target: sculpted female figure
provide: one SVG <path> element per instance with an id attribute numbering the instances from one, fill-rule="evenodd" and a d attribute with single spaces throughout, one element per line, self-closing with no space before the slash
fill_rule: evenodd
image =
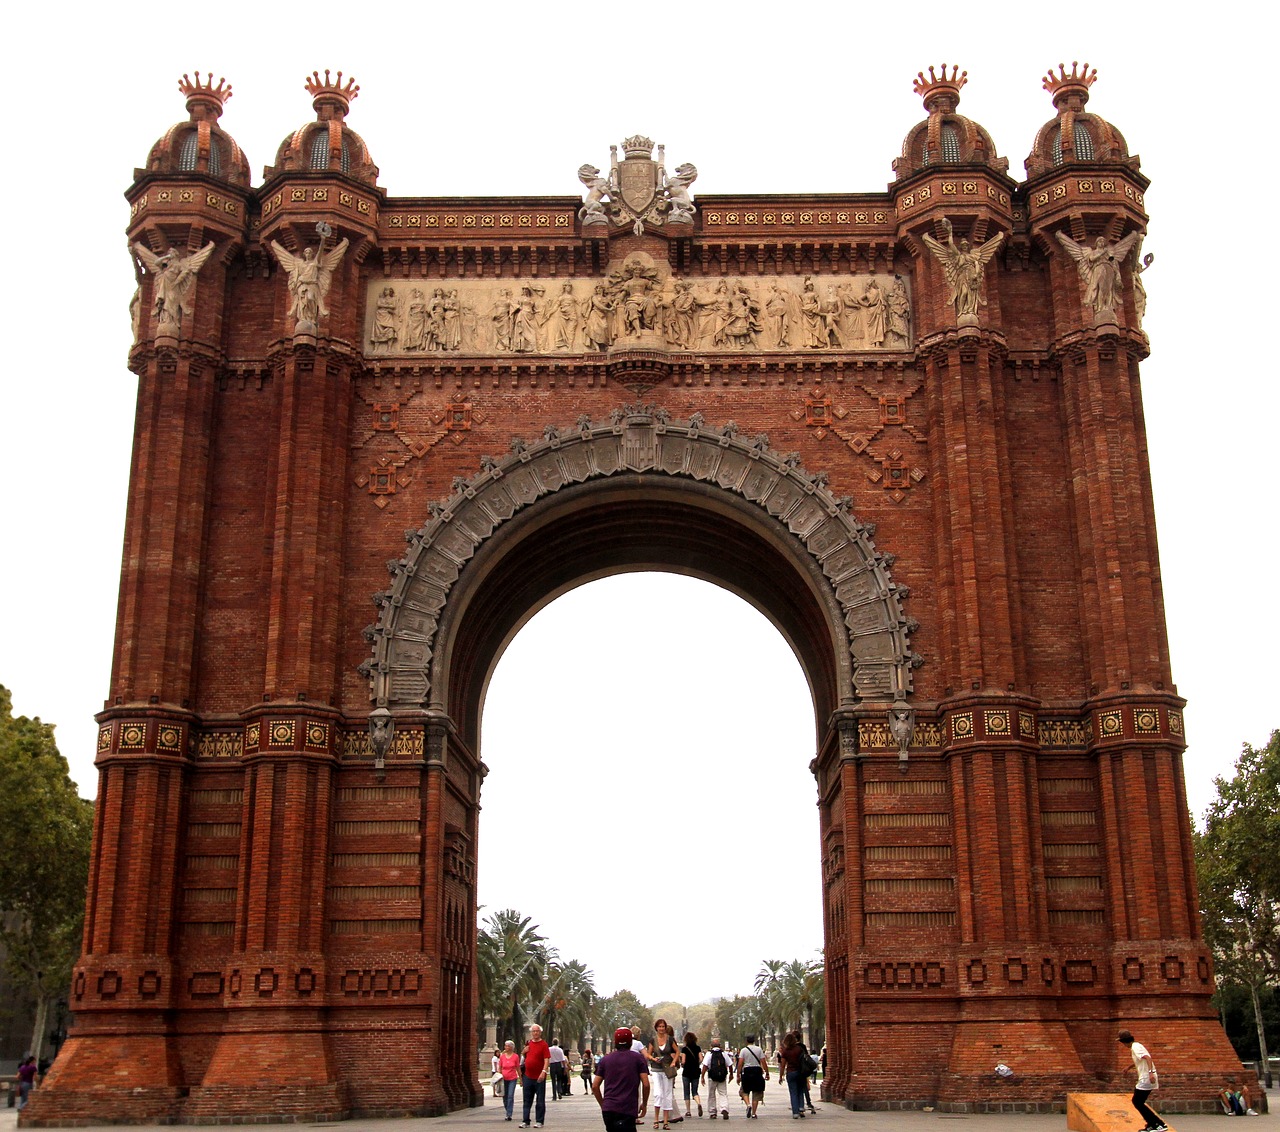
<path id="1" fill-rule="evenodd" d="M 615 305 L 606 293 L 603 284 L 597 284 L 592 295 L 587 304 L 584 333 L 586 344 L 598 350 L 605 350 L 612 344 L 613 338 L 612 318 Z"/>

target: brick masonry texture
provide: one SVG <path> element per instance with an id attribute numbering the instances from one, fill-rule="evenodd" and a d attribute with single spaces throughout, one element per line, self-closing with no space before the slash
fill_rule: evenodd
<path id="1" fill-rule="evenodd" d="M 303 169 L 286 152 L 260 189 L 155 154 L 130 190 L 132 242 L 192 252 L 214 241 L 178 337 L 158 336 L 152 274 L 141 284 L 137 416 L 113 671 L 99 736 L 100 785 L 84 947 L 71 990 L 77 1025 L 21 1125 L 334 1119 L 356 1114 L 439 1113 L 481 1102 L 474 1069 L 478 693 L 504 633 L 557 584 L 638 561 L 669 562 L 746 591 L 789 626 L 815 690 L 828 996 L 829 1097 L 853 1106 L 1052 1107 L 1070 1090 L 1121 1089 L 1130 1072 L 1114 1032 L 1127 1025 L 1177 1069 L 1161 1094 L 1166 1112 L 1193 1105 L 1242 1072 L 1208 1003 L 1214 980 L 1198 917 L 1181 762 L 1182 706 L 1169 670 L 1138 368 L 1148 351 L 1126 259 L 1123 307 L 1096 318 L 1055 235 L 1115 241 L 1145 225 L 1143 175 L 1122 151 L 1042 167 L 1023 184 L 965 141 L 955 163 L 904 162 L 886 194 L 702 199 L 693 223 L 582 227 L 575 199 L 448 202 L 386 200 L 369 165 Z M 834 274 L 902 276 L 912 295 L 912 333 L 899 349 L 676 350 L 654 332 L 605 352 L 367 357 L 370 284 L 431 288 L 456 280 L 601 282 L 636 254 L 697 288 Z M 652 462 L 550 488 L 466 545 L 440 610 L 415 609 L 416 564 L 481 514 L 480 481 L 515 491 L 523 449 L 556 443 L 565 464 L 626 449 L 755 461 L 868 551 L 882 604 L 842 611 L 822 556 L 746 488 Z M 322 221 L 348 242 L 315 334 L 299 332 L 271 240 L 301 253 Z M 985 307 L 965 324 L 924 237 L 944 239 L 944 219 L 978 245 L 999 231 L 1005 243 L 984 269 Z M 914 723 L 904 767 L 888 724 L 893 691 L 855 683 L 863 643 L 910 640 L 890 666 Z M 418 699 L 398 693 L 384 658 L 422 654 Z M 367 720 L 374 705 L 390 705 L 396 726 L 380 767 Z M 973 129 L 936 98 L 929 111 L 973 139 Z M 1018 1079 L 1000 1083 L 990 1068 L 1017 1051 Z M 457 230 L 447 216 L 492 215 L 493 225 Z M 809 233 L 778 225 L 792 214 L 816 217 Z M 357 146 L 340 115 L 323 128 Z"/>

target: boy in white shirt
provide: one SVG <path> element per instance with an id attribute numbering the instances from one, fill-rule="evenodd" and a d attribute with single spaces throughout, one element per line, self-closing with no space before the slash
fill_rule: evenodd
<path id="1" fill-rule="evenodd" d="M 1137 1082 L 1132 1098 L 1132 1104 L 1144 1121 L 1145 1125 L 1143 1132 L 1167 1132 L 1167 1126 L 1146 1103 L 1151 1092 L 1158 1088 L 1158 1075 L 1149 1051 L 1141 1043 L 1137 1042 L 1129 1030 L 1122 1030 L 1117 1037 L 1118 1042 L 1129 1048 L 1137 1075 Z"/>

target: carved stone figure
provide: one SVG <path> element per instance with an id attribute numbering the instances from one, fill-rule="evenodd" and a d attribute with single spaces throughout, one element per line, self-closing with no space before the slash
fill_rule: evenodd
<path id="1" fill-rule="evenodd" d="M 898 746 L 900 756 L 905 754 L 909 747 L 912 740 L 914 729 L 914 710 L 904 702 L 896 701 L 889 710 L 889 729 L 892 737 Z"/>
<path id="2" fill-rule="evenodd" d="M 135 345 L 140 341 L 141 331 L 141 289 L 140 284 L 135 290 L 129 302 L 129 307 L 133 344 Z"/>
<path id="3" fill-rule="evenodd" d="M 512 347 L 512 327 L 515 309 L 511 300 L 510 289 L 504 288 L 499 291 L 489 310 L 489 318 L 493 339 L 493 349 L 507 353 Z"/>
<path id="4" fill-rule="evenodd" d="M 370 335 L 370 342 L 375 352 L 389 352 L 397 340 L 397 302 L 394 288 L 386 285 L 380 292 L 376 303 L 372 331 Z"/>
<path id="5" fill-rule="evenodd" d="M 456 287 L 448 291 L 444 298 L 442 307 L 443 337 L 443 349 L 451 351 L 460 350 L 462 333 L 461 316 L 461 305 Z"/>
<path id="6" fill-rule="evenodd" d="M 677 168 L 673 177 L 665 177 L 663 182 L 670 208 L 667 220 L 677 223 L 692 223 L 694 216 L 694 206 L 689 187 L 697 177 L 698 171 L 692 163 L 683 163 Z"/>
<path id="7" fill-rule="evenodd" d="M 406 350 L 423 350 L 426 340 L 427 305 L 423 292 L 415 287 L 411 292 L 406 314 L 405 328 L 401 346 Z"/>
<path id="8" fill-rule="evenodd" d="M 345 237 L 333 248 L 326 252 L 325 243 L 330 231 L 328 225 L 322 222 L 316 226 L 320 236 L 319 248 L 306 247 L 301 256 L 295 256 L 273 239 L 270 244 L 273 253 L 288 277 L 288 285 L 293 301 L 288 313 L 295 319 L 295 333 L 315 335 L 320 317 L 329 313 L 324 304 L 335 271 L 342 261 L 349 244 Z"/>
<path id="9" fill-rule="evenodd" d="M 619 162 L 616 145 L 611 147 L 611 163 L 608 177 L 602 176 L 598 168 L 588 163 L 579 167 L 578 176 L 588 191 L 578 215 L 584 226 L 629 223 L 637 237 L 644 233 L 646 223 L 659 227 L 667 222 L 690 223 L 694 215 L 694 204 L 688 188 L 697 177 L 697 168 L 688 162 L 679 166 L 672 177 L 666 174 L 662 146 L 658 146 L 658 159 L 653 158 L 654 142 L 647 137 L 637 134 L 623 140 L 624 159 Z"/>
<path id="10" fill-rule="evenodd" d="M 611 289 L 620 297 L 623 320 L 623 332 L 631 337 L 656 327 L 656 293 L 659 287 L 656 270 L 648 268 L 638 260 L 633 260 L 624 267 L 624 274 L 611 278 Z"/>
<path id="11" fill-rule="evenodd" d="M 561 294 L 550 303 L 546 321 L 548 345 L 551 350 L 573 350 L 576 341 L 580 313 L 578 302 L 573 293 L 573 286 L 571 282 L 566 282 L 562 285 Z"/>
<path id="12" fill-rule="evenodd" d="M 606 292 L 604 284 L 597 284 L 591 297 L 587 302 L 584 323 L 584 339 L 588 347 L 598 350 L 605 350 L 611 345 L 614 339 L 612 315 L 615 309 L 615 303 Z"/>
<path id="13" fill-rule="evenodd" d="M 1077 242 L 1062 231 L 1056 233 L 1059 242 L 1075 262 L 1081 281 L 1083 302 L 1099 317 L 1107 313 L 1113 314 L 1122 304 L 1122 285 L 1121 264 L 1141 238 L 1141 233 L 1136 230 L 1114 244 L 1109 244 L 1104 237 L 1098 237 L 1091 249 Z"/>
<path id="14" fill-rule="evenodd" d="M 959 325 L 976 325 L 978 308 L 987 304 L 982 292 L 985 265 L 992 258 L 1003 242 L 1005 233 L 1000 232 L 976 248 L 971 248 L 967 238 L 955 243 L 951 222 L 944 218 L 941 223 L 948 242 L 942 244 L 927 233 L 923 234 L 923 241 L 936 258 L 943 263 L 945 277 L 949 287 L 949 300 L 954 304 Z"/>
<path id="15" fill-rule="evenodd" d="M 538 351 L 536 302 L 532 289 L 526 285 L 521 291 L 512 314 L 510 346 L 513 352 L 521 353 Z"/>
<path id="16" fill-rule="evenodd" d="M 590 164 L 584 164 L 579 168 L 578 175 L 579 179 L 588 188 L 588 193 L 578 214 L 584 226 L 595 224 L 607 224 L 609 220 L 604 206 L 610 191 L 609 181 L 601 176 L 601 170 Z"/>
<path id="17" fill-rule="evenodd" d="M 135 243 L 133 247 L 151 275 L 155 277 L 153 288 L 153 311 L 157 319 L 157 335 L 176 338 L 180 335 L 183 319 L 193 314 L 192 289 L 196 275 L 212 253 L 215 244 L 211 242 L 197 252 L 183 257 L 175 247 L 158 256 L 141 243 Z"/>
<path id="18" fill-rule="evenodd" d="M 776 348 L 788 348 L 790 344 L 790 336 L 793 317 L 791 296 L 779 288 L 777 282 L 770 282 L 770 295 L 765 303 L 766 321 L 769 343 Z"/>
<path id="19" fill-rule="evenodd" d="M 728 319 L 723 331 L 724 338 L 729 345 L 739 349 L 758 347 L 758 336 L 762 328 L 759 305 L 744 283 L 737 281 L 731 290 L 729 300 Z"/>
<path id="20" fill-rule="evenodd" d="M 1134 293 L 1135 311 L 1139 328 L 1144 321 L 1147 302 L 1147 294 L 1141 277 L 1150 267 L 1154 261 L 1154 254 L 1148 253 L 1143 257 L 1141 251 L 1142 241 L 1139 241 L 1134 250 L 1134 265 L 1132 271 Z"/>
<path id="21" fill-rule="evenodd" d="M 904 348 L 910 343 L 911 306 L 902 276 L 895 276 L 893 287 L 887 298 L 887 336 L 900 340 Z"/>
<path id="22" fill-rule="evenodd" d="M 887 303 L 884 295 L 873 277 L 858 302 L 862 308 L 862 339 L 865 346 L 879 348 L 883 343 L 886 332 Z"/>
<path id="23" fill-rule="evenodd" d="M 821 348 L 827 345 L 827 336 L 822 306 L 811 278 L 806 276 L 800 298 L 800 310 L 803 333 L 802 345 L 808 348 Z"/>
<path id="24" fill-rule="evenodd" d="M 368 719 L 369 737 L 370 746 L 379 763 L 384 760 L 390 748 L 394 734 L 394 718 L 388 709 L 380 707 L 370 712 Z"/>

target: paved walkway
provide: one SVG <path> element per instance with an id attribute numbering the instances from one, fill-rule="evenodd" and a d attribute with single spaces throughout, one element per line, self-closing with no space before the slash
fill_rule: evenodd
<path id="1" fill-rule="evenodd" d="M 855 1112 L 816 1100 L 818 1114 L 799 1127 L 806 1132 L 1045 1132 L 1065 1132 L 1066 1115 L 932 1113 L 920 1111 L 886 1112 Z M 352 1120 L 337 1124 L 309 1125 L 337 1132 L 516 1132 L 520 1117 L 519 1093 L 514 1122 L 505 1124 L 501 1102 L 489 1095 L 483 1108 L 466 1110 L 436 1118 L 407 1118 L 391 1120 Z M 576 1092 L 556 1102 L 548 1099 L 545 1132 L 603 1132 L 598 1107 L 591 1096 L 583 1094 L 580 1079 L 575 1078 Z M 780 1091 L 772 1081 L 760 1109 L 759 1124 L 750 1126 L 753 1132 L 781 1132 L 792 1125 L 785 1089 Z M 1187 1114 L 1170 1117 L 1172 1132 L 1232 1132 L 1220 1116 Z M 715 1128 L 743 1132 L 748 1128 L 735 1094 L 731 1096 L 730 1121 L 718 1121 Z M 1237 1132 L 1277 1132 L 1276 1116 L 1266 1115 L 1255 1118 L 1237 1118 L 1247 1121 Z M 0 1132 L 16 1132 L 16 1110 L 5 1108 L 0 1109 Z M 680 1132 L 713 1132 L 707 1121 L 695 1118 L 678 1125 Z M 637 1132 L 652 1132 L 652 1117 L 643 1128 L 637 1125 Z"/>

